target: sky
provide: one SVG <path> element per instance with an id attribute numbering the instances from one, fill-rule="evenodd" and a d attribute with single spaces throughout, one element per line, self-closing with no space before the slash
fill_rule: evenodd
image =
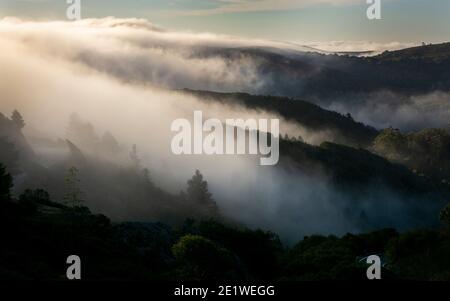
<path id="1" fill-rule="evenodd" d="M 450 0 L 382 0 L 382 20 L 367 20 L 366 11 L 369 5 L 365 0 L 129 0 L 125 1 L 115 0 L 82 0 L 82 18 L 98 18 L 112 16 L 123 18 L 133 17 L 144 18 L 167 29 L 233 35 L 243 37 L 295 42 L 334 41 L 369 41 L 386 43 L 391 42 L 433 42 L 431 43 L 450 41 Z M 37 19 L 65 19 L 67 5 L 66 0 L 0 0 L 0 18 L 8 16 Z"/>

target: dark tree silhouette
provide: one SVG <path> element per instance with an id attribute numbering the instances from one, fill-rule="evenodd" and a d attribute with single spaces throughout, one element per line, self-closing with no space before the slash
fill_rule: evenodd
<path id="1" fill-rule="evenodd" d="M 193 176 L 188 182 L 187 195 L 188 202 L 198 205 L 201 212 L 205 213 L 206 215 L 210 215 L 214 216 L 218 214 L 218 209 L 217 205 L 213 199 L 211 194 L 208 189 L 208 182 L 203 180 L 203 176 L 198 169 Z"/>
<path id="2" fill-rule="evenodd" d="M 14 124 L 18 129 L 22 129 L 24 128 L 26 124 L 21 114 L 16 110 L 14 110 L 11 116 L 11 119 Z"/>
<path id="3" fill-rule="evenodd" d="M 19 197 L 19 203 L 22 205 L 23 209 L 29 213 L 35 214 L 38 210 L 38 205 L 40 204 L 47 205 L 51 205 L 52 203 L 50 196 L 48 192 L 42 189 L 37 189 L 33 190 L 29 189 L 26 189 Z"/>
<path id="4" fill-rule="evenodd" d="M 19 201 L 27 203 L 30 202 L 40 203 L 47 204 L 51 202 L 50 196 L 48 192 L 42 189 L 37 189 L 33 190 L 29 189 L 26 189 L 19 197 Z"/>

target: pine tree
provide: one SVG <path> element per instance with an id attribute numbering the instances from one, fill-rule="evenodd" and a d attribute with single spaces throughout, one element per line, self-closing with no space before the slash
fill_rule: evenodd
<path id="1" fill-rule="evenodd" d="M 208 189 L 208 182 L 203 180 L 203 176 L 198 169 L 193 176 L 188 182 L 187 195 L 187 200 L 192 203 L 198 205 L 200 210 L 208 215 L 214 216 L 218 214 L 218 209 L 217 205 L 213 199 L 211 194 Z"/>
<path id="2" fill-rule="evenodd" d="M 64 196 L 64 200 L 65 204 L 72 207 L 72 208 L 79 207 L 80 207 L 82 202 L 83 202 L 82 197 L 83 192 L 82 191 L 79 186 L 80 182 L 82 182 L 78 179 L 78 175 L 79 171 L 76 167 L 71 167 L 68 171 L 65 180 L 67 187 L 68 191 L 67 192 Z"/>
<path id="3" fill-rule="evenodd" d="M 144 180 L 145 184 L 149 185 L 153 185 L 152 181 L 151 180 L 151 176 L 150 172 L 148 168 L 144 168 L 143 171 Z"/>
<path id="4" fill-rule="evenodd" d="M 140 166 L 140 160 L 138 156 L 138 153 L 136 144 L 135 143 L 132 147 L 132 149 L 129 155 L 130 155 L 130 157 L 132 164 L 134 168 L 139 168 Z"/>
<path id="5" fill-rule="evenodd" d="M 26 124 L 24 120 L 23 119 L 22 115 L 16 110 L 14 110 L 11 116 L 11 120 L 18 129 L 22 129 L 24 128 Z"/>

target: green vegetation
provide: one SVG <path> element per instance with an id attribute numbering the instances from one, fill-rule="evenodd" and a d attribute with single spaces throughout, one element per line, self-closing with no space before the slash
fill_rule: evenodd
<path id="1" fill-rule="evenodd" d="M 418 176 L 402 165 L 393 163 L 382 157 L 362 148 L 358 149 L 328 142 L 324 142 L 319 146 L 312 146 L 294 139 L 282 140 L 280 144 L 280 152 L 295 162 L 301 164 L 301 168 L 311 174 L 320 167 L 327 171 L 333 181 L 338 187 L 344 188 L 364 189 L 364 184 L 376 183 L 383 184 L 393 189 L 413 194 L 432 194 L 436 192 L 434 183 L 426 178 Z M 442 201 L 446 202 L 448 195 L 435 196 Z"/>
<path id="2" fill-rule="evenodd" d="M 201 280 L 205 281 L 230 280 L 240 279 L 239 263 L 231 252 L 212 241 L 199 235 L 185 235 L 172 247 L 172 252 L 176 260 L 177 267 L 174 275 L 176 279 L 185 280 Z"/>
<path id="3" fill-rule="evenodd" d="M 350 280 L 363 280 L 367 266 L 363 260 L 365 256 L 377 254 L 382 256 L 387 246 L 390 241 L 397 238 L 399 234 L 395 231 L 390 229 L 386 229 L 367 234 L 356 235 L 348 234 L 341 238 L 333 236 L 315 236 L 305 237 L 304 240 L 295 245 L 292 249 L 288 251 L 284 259 L 285 266 L 284 277 L 288 280 L 337 280 L 341 279 Z M 396 277 L 386 268 L 383 272 L 383 279 L 391 279 Z"/>
<path id="4" fill-rule="evenodd" d="M 444 129 L 427 129 L 414 133 L 404 134 L 395 129 L 386 129 L 379 134 L 375 139 L 372 148 L 374 152 L 392 161 L 400 163 L 408 167 L 417 174 L 429 176 L 436 181 L 445 184 L 450 184 L 450 134 L 448 130 Z"/>
<path id="5" fill-rule="evenodd" d="M 187 182 L 186 190 L 178 194 L 170 194 L 157 187 L 152 181 L 149 170 L 142 165 L 136 144 L 128 153 L 128 165 L 120 166 L 85 154 L 77 145 L 92 146 L 96 149 L 109 149 L 111 156 L 121 151 L 120 145 L 109 132 L 99 139 L 92 126 L 77 119 L 72 120 L 71 133 L 77 144 L 67 141 L 58 142 L 69 149 L 69 157 L 48 168 L 34 164 L 32 152 L 22 134 L 23 119 L 17 114 L 11 120 L 0 114 L 0 158 L 6 166 L 0 164 L 0 233 L 2 240 L 0 251 L 0 279 L 37 279 L 56 280 L 65 279 L 65 259 L 72 254 L 78 254 L 83 260 L 83 280 L 351 280 L 366 279 L 364 257 L 377 253 L 383 260 L 383 279 L 450 280 L 450 220 L 449 189 L 443 180 L 448 173 L 448 132 L 441 130 L 429 130 L 406 135 L 392 129 L 381 132 L 356 124 L 349 115 L 330 114 L 330 122 L 343 131 L 348 128 L 353 146 L 366 144 L 374 138 L 373 151 L 327 142 L 317 146 L 308 145 L 300 138 L 285 137 L 280 143 L 280 169 L 310 177 L 327 175 L 336 205 L 343 208 L 340 214 L 365 234 L 346 234 L 341 237 L 312 235 L 288 246 L 282 244 L 277 234 L 259 229 L 250 229 L 222 216 L 202 174 L 197 170 Z M 113 220 L 123 220 L 122 209 L 127 208 L 127 220 L 143 220 L 152 222 L 113 222 L 105 215 L 93 214 L 87 206 L 93 203 L 97 206 L 103 201 L 106 209 L 115 208 Z M 17 176 L 22 168 L 27 176 L 20 184 L 22 189 L 13 189 L 13 175 Z M 267 106 L 274 105 L 287 111 L 277 98 L 266 98 Z M 423 229 L 406 232 L 389 228 L 402 224 L 404 218 L 408 229 Z M 239 95 L 243 101 L 254 102 L 251 96 Z M 388 206 L 381 214 L 376 214 L 378 206 Z M 309 112 L 322 112 L 313 106 Z M 386 214 L 399 207 L 391 217 Z"/>
<path id="6" fill-rule="evenodd" d="M 2 238 L 2 246 L 0 254 L 0 279 L 41 279 L 52 280 L 65 279 L 64 270 L 65 257 L 71 254 L 78 254 L 83 260 L 83 279 L 90 280 L 266 280 L 352 280 L 365 279 L 366 266 L 364 259 L 366 255 L 377 254 L 383 258 L 383 279 L 450 280 L 450 233 L 447 228 L 432 230 L 418 230 L 401 234 L 389 229 L 358 235 L 348 234 L 340 238 L 333 236 L 308 236 L 290 248 L 283 247 L 276 235 L 269 232 L 228 225 L 212 220 L 199 221 L 189 220 L 173 229 L 162 224 L 140 223 L 126 223 L 112 224 L 106 216 L 90 214 L 89 209 L 73 208 L 52 201 L 45 190 L 26 190 L 17 201 L 10 197 L 11 177 L 1 168 L 0 184 L 3 200 L 0 204 L 0 234 Z M 449 205 L 442 211 L 441 220 L 449 226 Z M 193 179 L 198 183 L 203 183 L 198 171 Z"/>
<path id="7" fill-rule="evenodd" d="M 83 260 L 83 279 L 90 280 L 261 280 L 365 280 L 366 265 L 364 259 L 366 255 L 377 254 L 383 258 L 383 279 L 449 280 L 450 262 L 450 232 L 446 230 L 419 230 L 402 234 L 390 229 L 359 235 L 348 234 L 340 238 L 333 236 L 308 236 L 290 248 L 283 247 L 276 235 L 269 232 L 228 225 L 211 220 L 207 221 L 188 220 L 178 227 L 172 228 L 162 224 L 142 223 L 126 223 L 112 224 L 108 218 L 102 215 L 92 215 L 88 209 L 72 208 L 52 201 L 44 190 L 28 190 L 17 200 L 9 198 L 0 203 L 0 234 L 2 238 L 0 257 L 0 279 L 31 280 L 65 280 L 64 268 L 65 258 L 71 254 L 78 254 Z M 0 178 L 1 187 L 9 187 L 10 178 L 4 174 Z M 448 220 L 448 206 L 442 213 L 443 221 Z M 7 188 L 4 195 L 10 195 Z"/>

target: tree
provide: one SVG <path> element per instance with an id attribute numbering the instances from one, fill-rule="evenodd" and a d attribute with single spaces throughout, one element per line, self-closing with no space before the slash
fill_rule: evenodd
<path id="1" fill-rule="evenodd" d="M 0 201 L 2 201 L 9 200 L 11 196 L 10 193 L 13 186 L 13 179 L 11 175 L 6 172 L 6 168 L 1 164 L 0 165 Z"/>
<path id="2" fill-rule="evenodd" d="M 188 280 L 229 280 L 239 275 L 239 271 L 233 255 L 231 252 L 208 239 L 197 235 L 185 235 L 172 248 L 172 252 L 176 259 L 178 266 L 178 277 Z"/>
<path id="3" fill-rule="evenodd" d="M 22 129 L 24 128 L 26 124 L 24 120 L 23 119 L 22 115 L 16 110 L 14 110 L 11 116 L 11 120 L 18 129 Z"/>
<path id="4" fill-rule="evenodd" d="M 65 204 L 74 208 L 76 207 L 80 207 L 81 203 L 83 202 L 82 197 L 83 192 L 82 191 L 79 187 L 80 181 L 78 177 L 79 170 L 75 167 L 71 167 L 68 171 L 65 180 L 68 190 L 66 194 L 64 196 L 64 200 Z"/>
<path id="5" fill-rule="evenodd" d="M 33 202 L 38 203 L 47 204 L 51 202 L 49 193 L 46 191 L 42 189 L 36 189 L 34 190 L 30 189 L 26 189 L 19 197 L 19 201 L 22 202 Z"/>
<path id="6" fill-rule="evenodd" d="M 140 160 L 138 156 L 137 146 L 135 143 L 132 147 L 132 149 L 129 155 L 130 155 L 130 157 L 132 164 L 134 168 L 139 168 L 140 164 Z"/>
<path id="7" fill-rule="evenodd" d="M 144 168 L 143 171 L 144 180 L 145 184 L 153 186 L 153 184 L 151 180 L 151 176 L 150 172 L 148 168 Z"/>
<path id="8" fill-rule="evenodd" d="M 105 132 L 101 139 L 102 146 L 103 148 L 103 152 L 107 152 L 108 154 L 115 155 L 119 153 L 120 151 L 120 146 L 118 142 L 114 136 L 109 132 L 107 132 L 109 131 Z"/>
<path id="9" fill-rule="evenodd" d="M 217 205 L 213 199 L 211 194 L 208 189 L 208 182 L 203 180 L 203 176 L 198 169 L 197 169 L 193 177 L 188 181 L 187 196 L 188 201 L 195 204 L 200 206 L 200 211 L 205 214 L 214 216 L 218 214 L 218 210 Z"/>
<path id="10" fill-rule="evenodd" d="M 50 197 L 48 192 L 42 189 L 30 190 L 32 189 L 26 189 L 19 197 L 19 202 L 28 212 L 32 213 L 36 213 L 38 208 L 38 204 L 47 204 L 47 205 L 51 203 Z"/>

